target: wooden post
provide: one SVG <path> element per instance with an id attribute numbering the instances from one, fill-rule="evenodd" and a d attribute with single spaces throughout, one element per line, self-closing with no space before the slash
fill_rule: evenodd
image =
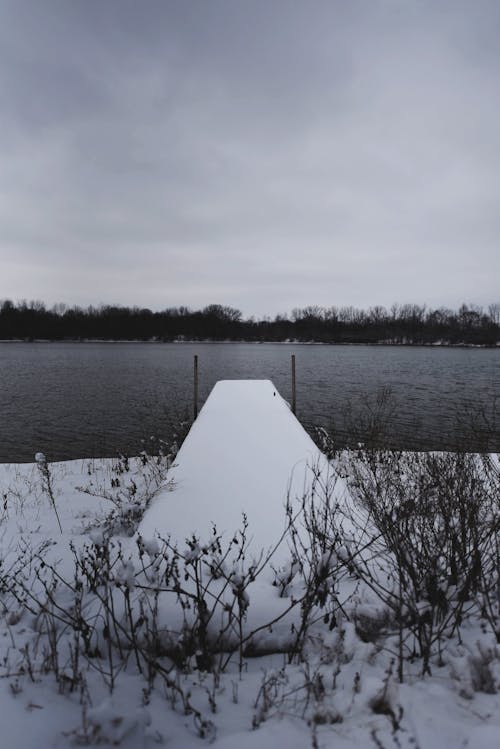
<path id="1" fill-rule="evenodd" d="M 292 354 L 291 357 L 292 381 L 292 412 L 296 415 L 296 377 L 295 358 L 295 354 Z"/>
<path id="2" fill-rule="evenodd" d="M 194 420 L 196 420 L 198 413 L 198 355 L 194 355 L 194 394 L 193 392 L 194 400 Z"/>

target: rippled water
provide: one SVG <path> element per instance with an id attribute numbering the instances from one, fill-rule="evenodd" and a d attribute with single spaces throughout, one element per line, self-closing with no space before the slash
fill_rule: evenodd
<path id="1" fill-rule="evenodd" d="M 49 460 L 137 453 L 142 441 L 153 435 L 170 437 L 174 424 L 191 416 L 193 355 L 199 355 L 200 405 L 218 379 L 270 378 L 284 397 L 291 400 L 290 355 L 296 354 L 297 380 L 297 417 L 309 428 L 315 425 L 334 426 L 340 443 L 346 439 L 346 432 L 358 412 L 365 413 L 383 387 L 391 389 L 391 402 L 388 441 L 394 446 L 412 449 L 452 449 L 465 441 L 470 450 L 483 448 L 487 437 L 489 450 L 500 451 L 500 439 L 496 399 L 500 394 L 500 350 L 483 349 L 376 346 L 343 346 L 256 344 L 54 343 L 0 343 L 0 462 L 33 460 L 35 451 L 45 451 Z M 345 417 L 350 407 L 354 418 Z"/>

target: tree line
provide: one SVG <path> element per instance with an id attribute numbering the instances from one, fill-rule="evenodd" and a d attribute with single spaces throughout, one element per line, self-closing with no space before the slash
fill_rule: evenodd
<path id="1" fill-rule="evenodd" d="M 485 345 L 497 345 L 500 341 L 500 303 L 490 304 L 486 310 L 475 305 L 462 304 L 457 311 L 442 307 L 435 309 L 413 304 L 395 304 L 389 309 L 382 306 L 375 306 L 365 310 L 350 306 L 336 307 L 311 306 L 293 309 L 291 313 L 258 319 L 244 319 L 238 309 L 213 303 L 198 311 L 184 306 L 155 311 L 145 308 L 104 305 L 98 307 L 90 306 L 85 308 L 58 304 L 49 309 L 40 301 L 16 302 L 5 300 L 0 303 L 0 340 L 156 340 L 165 342 L 179 340 L 312 341 L 328 343 L 462 344 Z"/>

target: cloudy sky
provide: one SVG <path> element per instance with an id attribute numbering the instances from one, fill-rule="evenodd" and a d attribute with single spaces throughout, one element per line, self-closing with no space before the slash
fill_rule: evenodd
<path id="1" fill-rule="evenodd" d="M 0 297 L 80 304 L 118 303 L 159 309 L 182 304 L 197 308 L 213 302 L 237 306 L 246 315 L 271 315 L 309 304 L 361 306 L 413 302 L 456 307 L 463 301 L 486 305 L 500 299 L 500 1 L 489 0 L 0 0 Z"/>

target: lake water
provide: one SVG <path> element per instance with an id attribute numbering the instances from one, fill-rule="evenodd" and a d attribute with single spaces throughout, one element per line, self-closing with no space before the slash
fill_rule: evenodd
<path id="1" fill-rule="evenodd" d="M 35 452 L 43 451 L 50 460 L 137 453 L 152 435 L 169 438 L 176 424 L 191 417 L 193 356 L 198 354 L 200 406 L 218 379 L 260 378 L 271 379 L 285 399 L 291 400 L 290 356 L 295 353 L 297 374 L 297 416 L 308 429 L 317 426 L 334 427 L 339 443 L 345 441 L 353 423 L 359 423 L 358 413 L 364 418 L 384 388 L 391 389 L 389 408 L 384 407 L 388 441 L 392 446 L 410 449 L 452 449 L 459 445 L 474 449 L 500 450 L 499 420 L 496 414 L 500 392 L 500 349 L 375 346 L 345 346 L 226 343 L 167 344 L 145 343 L 67 343 L 0 343 L 0 462 L 33 461 Z"/>

